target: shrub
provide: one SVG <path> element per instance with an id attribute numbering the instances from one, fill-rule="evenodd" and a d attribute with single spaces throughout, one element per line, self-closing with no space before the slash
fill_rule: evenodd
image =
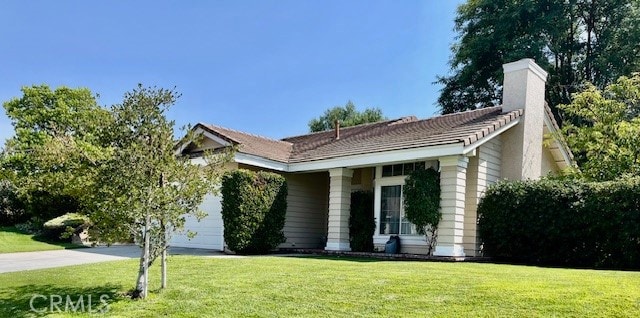
<path id="1" fill-rule="evenodd" d="M 229 248 L 235 252 L 247 254 L 264 253 L 272 250 L 285 241 L 283 230 L 287 205 L 287 183 L 283 176 L 273 173 L 261 171 L 257 172 L 241 169 L 228 172 L 223 176 L 221 189 L 222 197 L 222 215 L 224 226 L 224 239 Z"/>
<path id="2" fill-rule="evenodd" d="M 44 223 L 43 228 L 43 236 L 51 239 L 58 240 L 60 239 L 65 240 L 69 238 L 73 234 L 79 233 L 90 225 L 89 217 L 76 213 L 68 213 L 52 219 Z"/>
<path id="3" fill-rule="evenodd" d="M 535 264 L 603 268 L 640 268 L 640 179 L 629 179 L 615 182 L 592 183 L 568 180 L 552 180 L 501 182 L 491 187 L 478 205 L 479 231 L 483 244 L 484 253 L 495 258 Z"/>
<path id="4" fill-rule="evenodd" d="M 435 247 L 437 232 L 437 227 L 441 218 L 440 201 L 440 195 L 441 191 L 439 173 L 431 167 L 427 169 L 419 169 L 412 172 L 406 177 L 403 193 L 404 198 L 405 212 L 407 219 L 414 224 L 418 233 L 427 236 L 428 243 L 428 254 L 431 254 Z"/>
<path id="5" fill-rule="evenodd" d="M 351 203 L 349 223 L 350 243 L 351 249 L 354 251 L 369 252 L 374 250 L 373 237 L 376 225 L 374 215 L 374 194 L 370 191 L 356 191 L 351 193 Z"/>

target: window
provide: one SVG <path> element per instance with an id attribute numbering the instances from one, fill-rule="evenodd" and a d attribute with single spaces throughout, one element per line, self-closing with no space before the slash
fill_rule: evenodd
<path id="1" fill-rule="evenodd" d="M 425 169 L 425 162 L 413 162 L 415 163 L 410 163 L 390 165 L 386 165 L 382 167 L 382 177 L 386 177 L 399 176 L 407 175 L 414 171 L 414 170 Z"/>
<path id="2" fill-rule="evenodd" d="M 394 185 L 390 186 L 381 186 L 380 209 L 380 224 L 379 233 L 382 235 L 411 235 L 416 234 L 414 225 L 409 222 L 404 216 L 404 212 L 402 196 L 402 185 Z"/>

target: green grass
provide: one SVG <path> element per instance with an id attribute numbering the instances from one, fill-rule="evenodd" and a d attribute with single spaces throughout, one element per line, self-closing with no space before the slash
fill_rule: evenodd
<path id="1" fill-rule="evenodd" d="M 282 257 L 212 258 L 189 256 L 172 256 L 169 261 L 169 289 L 157 292 L 159 273 L 157 266 L 153 268 L 151 279 L 153 292 L 145 301 L 134 301 L 122 296 L 135 282 L 137 260 L 120 261 L 53 269 L 0 274 L 0 308 L 4 317 L 29 317 L 29 300 L 34 294 L 72 296 L 73 302 L 83 295 L 86 304 L 89 293 L 95 301 L 102 293 L 109 296 L 109 317 L 151 317 L 164 316 L 187 317 L 303 316 L 328 317 L 421 317 L 434 316 L 456 317 L 460 316 L 485 317 L 582 317 L 586 316 L 640 317 L 640 272 L 579 270 L 471 263 L 449 263 L 359 260 L 336 258 L 288 258 Z M 41 299 L 34 304 L 37 310 L 49 304 Z M 58 314 L 64 317 L 74 315 Z"/>
<path id="2" fill-rule="evenodd" d="M 69 248 L 76 248 L 79 246 L 69 243 L 50 242 L 30 234 L 23 233 L 14 227 L 0 227 L 0 253 L 27 252 L 36 251 L 55 250 Z"/>

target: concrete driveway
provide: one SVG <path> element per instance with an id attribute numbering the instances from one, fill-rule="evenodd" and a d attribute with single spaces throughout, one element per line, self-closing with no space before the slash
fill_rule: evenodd
<path id="1" fill-rule="evenodd" d="M 12 253 L 0 254 L 0 273 L 14 272 L 19 271 L 58 267 L 83 264 L 95 263 L 99 262 L 139 258 L 141 253 L 140 247 L 133 245 L 123 245 L 121 246 L 82 248 L 78 249 L 32 252 Z M 182 248 L 174 248 L 170 248 L 170 255 L 189 255 L 220 256 L 224 255 L 223 253 L 209 250 Z"/>

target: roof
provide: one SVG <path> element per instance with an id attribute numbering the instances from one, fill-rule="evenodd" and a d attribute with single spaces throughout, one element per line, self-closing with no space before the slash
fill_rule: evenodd
<path id="1" fill-rule="evenodd" d="M 399 119 L 371 124 L 345 128 L 340 129 L 340 139 L 334 140 L 334 131 L 329 131 L 282 139 L 293 144 L 293 151 L 290 158 L 290 162 L 298 162 L 318 160 L 357 154 L 361 154 L 440 145 L 458 143 L 462 143 L 466 146 L 471 144 L 522 115 L 524 111 L 520 110 L 503 114 L 501 107 L 492 107 L 478 110 L 440 116 L 422 120 L 418 120 L 414 117 L 407 117 Z"/>
<path id="2" fill-rule="evenodd" d="M 218 136 L 239 146 L 239 152 L 257 156 L 285 163 L 306 162 L 352 155 L 373 153 L 405 149 L 462 143 L 465 147 L 471 145 L 523 115 L 524 110 L 519 110 L 503 113 L 501 107 L 497 106 L 441 116 L 420 120 L 413 116 L 357 126 L 340 128 L 340 139 L 335 139 L 335 132 L 332 130 L 285 138 L 281 140 L 276 140 L 230 129 L 212 125 L 199 124 Z"/>
<path id="3" fill-rule="evenodd" d="M 293 145 L 289 142 L 276 140 L 261 136 L 247 133 L 235 130 L 214 125 L 198 124 L 201 126 L 211 133 L 212 133 L 221 138 L 238 146 L 238 151 L 244 153 L 261 157 L 272 160 L 283 162 L 287 162 L 291 153 Z"/>

